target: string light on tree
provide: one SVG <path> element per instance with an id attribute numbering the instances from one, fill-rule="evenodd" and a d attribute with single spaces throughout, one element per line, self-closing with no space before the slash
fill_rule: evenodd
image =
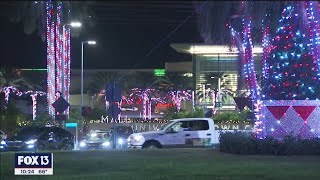
<path id="1" fill-rule="evenodd" d="M 272 44 L 273 48 L 271 50 L 269 57 L 266 62 L 270 65 L 269 72 L 266 77 L 264 88 L 265 99 L 284 100 L 302 100 L 309 99 L 314 100 L 319 97 L 320 87 L 318 80 L 317 63 L 314 59 L 313 53 L 309 51 L 307 38 L 300 30 L 298 24 L 301 20 L 299 15 L 295 13 L 295 7 L 291 5 L 284 9 L 282 14 L 282 18 L 279 22 L 281 27 L 277 30 L 275 39 L 273 39 Z"/>

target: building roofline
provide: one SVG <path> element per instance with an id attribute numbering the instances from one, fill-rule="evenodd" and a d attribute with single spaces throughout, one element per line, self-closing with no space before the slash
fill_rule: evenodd
<path id="1" fill-rule="evenodd" d="M 191 54 L 236 54 L 238 53 L 238 49 L 235 47 L 230 48 L 230 46 L 226 45 L 209 45 L 201 44 L 183 43 L 173 43 L 169 45 L 178 52 L 182 53 Z M 253 48 L 253 53 L 262 53 L 262 47 L 258 45 Z"/>

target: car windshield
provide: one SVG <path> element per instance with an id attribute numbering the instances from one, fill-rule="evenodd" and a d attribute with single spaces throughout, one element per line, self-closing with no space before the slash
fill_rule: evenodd
<path id="1" fill-rule="evenodd" d="M 106 132 L 95 132 L 87 134 L 86 139 L 87 140 L 102 140 L 110 138 L 110 134 Z"/>
<path id="2" fill-rule="evenodd" d="M 172 121 L 170 121 L 167 123 L 161 126 L 159 130 L 163 130 L 168 126 L 174 122 L 175 121 L 170 120 Z"/>

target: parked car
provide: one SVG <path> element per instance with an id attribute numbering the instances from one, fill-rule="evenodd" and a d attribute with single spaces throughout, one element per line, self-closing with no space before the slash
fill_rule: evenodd
<path id="1" fill-rule="evenodd" d="M 80 140 L 79 146 L 80 150 L 95 149 L 101 149 L 110 148 L 112 147 L 111 134 L 109 131 L 105 131 L 95 130 L 97 131 L 92 131 L 85 136 L 81 142 Z"/>
<path id="2" fill-rule="evenodd" d="M 119 125 L 117 125 L 110 128 L 110 132 L 115 136 L 115 141 L 117 146 L 115 147 L 119 148 L 123 148 L 128 146 L 127 140 L 130 135 L 134 133 L 134 132 L 131 126 Z"/>
<path id="3" fill-rule="evenodd" d="M 129 136 L 128 141 L 129 147 L 136 148 L 159 148 L 182 147 L 212 147 L 214 138 L 214 134 L 215 129 L 213 120 L 209 118 L 187 118 L 183 119 L 177 119 L 169 121 L 168 123 L 162 126 L 159 130 L 155 131 L 143 132 L 139 133 L 135 133 Z"/>
<path id="4" fill-rule="evenodd" d="M 21 129 L 17 131 L 14 135 L 9 137 L 5 140 L 1 142 L 2 147 L 1 149 L 6 151 L 15 150 L 13 151 L 26 150 L 32 150 L 30 151 L 39 150 L 49 150 L 53 149 L 64 150 L 69 150 L 73 149 L 74 145 L 74 136 L 69 132 L 64 129 L 57 127 L 53 126 L 49 127 L 43 127 L 29 126 Z"/>

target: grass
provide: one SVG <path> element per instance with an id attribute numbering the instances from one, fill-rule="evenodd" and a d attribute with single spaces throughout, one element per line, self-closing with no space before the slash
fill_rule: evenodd
<path id="1" fill-rule="evenodd" d="M 237 155 L 221 153 L 213 149 L 154 149 L 150 150 L 119 150 L 76 152 L 69 151 L 63 152 L 54 152 L 54 176 L 14 176 L 14 153 L 0 153 L 1 163 L 0 168 L 0 180 L 23 179 L 61 179 L 65 180 L 72 179 L 88 179 L 96 180 L 100 179 L 127 180 L 143 179 L 150 180 L 160 180 L 164 179 L 175 180 L 200 180 L 204 179 L 213 180 L 259 180 L 266 179 L 293 180 L 295 179 L 316 180 L 320 179 L 320 156 L 275 156 Z"/>

